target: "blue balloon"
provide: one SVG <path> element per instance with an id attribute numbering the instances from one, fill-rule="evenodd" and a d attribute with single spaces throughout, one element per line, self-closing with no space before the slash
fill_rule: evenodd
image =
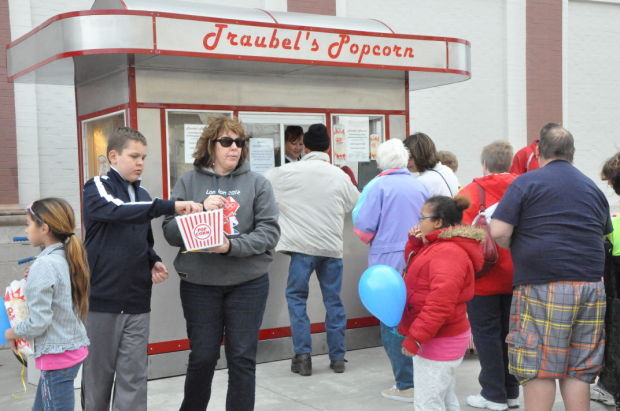
<path id="1" fill-rule="evenodd" d="M 3 298 L 0 298 L 0 344 L 7 344 L 7 342 L 4 336 L 5 331 L 11 327 L 9 319 Z"/>
<path id="2" fill-rule="evenodd" d="M 385 265 L 374 265 L 365 270 L 360 279 L 358 288 L 361 301 L 368 311 L 389 327 L 393 327 L 398 325 L 401 319 L 405 306 L 407 293 L 404 281 L 400 274 L 392 267 Z"/>

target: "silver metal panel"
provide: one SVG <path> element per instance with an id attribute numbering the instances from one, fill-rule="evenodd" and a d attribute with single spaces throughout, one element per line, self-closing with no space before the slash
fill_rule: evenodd
<path id="1" fill-rule="evenodd" d="M 387 26 L 376 20 L 355 18 L 348 18 L 332 16 L 289 12 L 270 12 L 280 24 L 314 27 L 328 28 L 383 33 L 393 33 Z"/>
<path id="2" fill-rule="evenodd" d="M 378 78 L 336 77 L 301 75 L 284 76 L 258 72 L 253 74 L 239 73 L 194 73 L 152 70 L 137 70 L 136 80 L 138 101 L 151 102 L 227 105 L 244 105 L 274 107 L 303 107 L 392 110 L 404 110 L 405 106 L 402 77 L 382 79 Z"/>
<path id="3" fill-rule="evenodd" d="M 186 373 L 189 351 L 176 352 L 149 356 L 149 362 L 148 379 L 155 379 L 181 375 Z M 257 356 L 257 363 L 269 362 L 291 358 L 292 354 L 292 344 L 291 337 L 259 341 Z M 379 326 L 346 330 L 346 343 L 348 351 L 372 347 L 381 346 Z M 327 354 L 328 350 L 325 333 L 312 334 L 313 355 Z M 226 367 L 224 347 L 222 346 L 219 359 L 216 368 L 221 369 Z M 320 367 L 320 364 L 315 364 L 315 367 Z"/>
<path id="4" fill-rule="evenodd" d="M 110 49 L 152 49 L 153 42 L 152 18 L 148 16 L 122 15 L 96 15 L 94 16 L 77 16 L 56 21 L 15 45 L 7 49 L 8 66 L 7 73 L 11 76 L 56 56 L 62 57 L 64 53 L 75 52 L 85 50 Z"/>
<path id="5" fill-rule="evenodd" d="M 471 78 L 471 75 L 450 73 L 432 72 L 410 71 L 409 74 L 409 86 L 412 91 L 440 86 L 465 81 Z"/>
<path id="6" fill-rule="evenodd" d="M 99 79 L 81 84 L 76 85 L 76 94 L 79 102 L 78 107 L 78 116 L 91 113 L 111 107 L 129 102 L 128 83 L 127 71 L 121 71 Z"/>
<path id="7" fill-rule="evenodd" d="M 453 42 L 448 44 L 449 68 L 454 70 L 471 71 L 471 48 L 468 44 L 458 43 Z"/>

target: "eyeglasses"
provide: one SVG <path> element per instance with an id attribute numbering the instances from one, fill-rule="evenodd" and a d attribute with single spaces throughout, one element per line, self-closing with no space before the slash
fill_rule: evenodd
<path id="1" fill-rule="evenodd" d="M 439 217 L 436 216 L 419 216 L 419 220 L 430 219 L 434 219 Z"/>
<path id="2" fill-rule="evenodd" d="M 234 139 L 231 137 L 227 136 L 223 136 L 215 140 L 218 142 L 224 147 L 226 148 L 231 146 L 234 142 L 238 148 L 243 148 L 245 144 L 246 140 L 246 139 L 241 137 Z"/>

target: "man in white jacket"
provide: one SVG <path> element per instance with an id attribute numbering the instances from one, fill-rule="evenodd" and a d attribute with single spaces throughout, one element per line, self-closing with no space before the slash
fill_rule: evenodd
<path id="1" fill-rule="evenodd" d="M 304 137 L 305 154 L 300 161 L 286 164 L 268 171 L 265 176 L 271 181 L 280 212 L 279 221 L 282 236 L 275 250 L 291 256 L 286 293 L 295 355 L 292 360 L 291 371 L 308 377 L 312 372 L 310 323 L 306 310 L 310 276 L 315 270 L 320 285 L 326 310 L 326 329 L 331 369 L 338 373 L 344 372 L 346 314 L 340 298 L 343 269 L 343 228 L 345 214 L 352 210 L 359 196 L 359 192 L 345 172 L 330 163 L 328 152 L 331 140 L 324 124 L 315 124 L 310 126 Z"/>

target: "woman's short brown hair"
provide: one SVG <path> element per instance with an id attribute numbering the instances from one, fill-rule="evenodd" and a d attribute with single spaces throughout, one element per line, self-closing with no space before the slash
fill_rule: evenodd
<path id="1" fill-rule="evenodd" d="M 303 137 L 304 132 L 303 131 L 303 127 L 294 125 L 290 125 L 286 127 L 285 132 L 285 142 L 294 142 Z"/>
<path id="2" fill-rule="evenodd" d="M 436 148 L 431 138 L 424 133 L 418 132 L 407 137 L 404 141 L 405 146 L 409 149 L 412 158 L 415 164 L 417 171 L 421 173 L 427 170 L 432 169 L 435 167 L 438 161 Z"/>
<path id="3" fill-rule="evenodd" d="M 245 139 L 246 138 L 245 131 L 242 125 L 237 119 L 223 116 L 210 118 L 208 121 L 208 126 L 205 127 L 200 138 L 197 143 L 193 157 L 195 158 L 194 162 L 194 166 L 199 167 L 212 167 L 215 159 L 215 147 L 216 141 L 224 132 L 232 132 Z M 246 143 L 241 150 L 241 154 L 237 168 L 245 162 L 248 156 L 248 144 Z"/>

